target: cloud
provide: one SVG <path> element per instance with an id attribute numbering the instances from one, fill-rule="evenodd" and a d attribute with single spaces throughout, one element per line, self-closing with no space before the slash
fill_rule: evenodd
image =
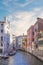
<path id="1" fill-rule="evenodd" d="M 33 11 L 28 12 L 22 11 L 23 12 L 18 12 L 14 13 L 7 18 L 11 21 L 11 27 L 13 32 L 11 33 L 14 33 L 16 35 L 22 35 L 24 32 L 26 34 L 27 33 L 27 29 L 36 22 L 37 18 L 38 17 L 39 17 L 43 18 L 43 9 L 39 8 L 34 8 Z M 13 18 L 14 18 L 14 19 L 13 20 Z"/>
<path id="2" fill-rule="evenodd" d="M 14 5 L 21 7 L 24 7 L 33 2 L 35 0 L 3 0 L 3 4 L 6 6 L 9 6 L 10 4 L 10 2 Z"/>
<path id="3" fill-rule="evenodd" d="M 24 7 L 32 3 L 34 0 L 23 0 L 23 2 L 22 3 L 18 2 L 20 0 L 15 0 L 14 3 L 16 5 L 20 7 Z"/>
<path id="4" fill-rule="evenodd" d="M 3 4 L 7 6 L 9 5 L 7 4 L 13 0 L 3 0 Z"/>

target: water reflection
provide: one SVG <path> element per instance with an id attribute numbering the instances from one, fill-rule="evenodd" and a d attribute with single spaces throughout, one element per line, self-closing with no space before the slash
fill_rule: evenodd
<path id="1" fill-rule="evenodd" d="M 43 65 L 43 63 L 34 57 L 27 53 L 23 52 L 20 52 L 20 51 L 16 53 L 16 55 L 9 57 L 10 58 L 5 60 L 3 59 L 0 60 L 0 65 Z"/>
<path id="2" fill-rule="evenodd" d="M 0 65 L 8 65 L 9 64 L 9 60 L 7 59 L 0 59 Z"/>

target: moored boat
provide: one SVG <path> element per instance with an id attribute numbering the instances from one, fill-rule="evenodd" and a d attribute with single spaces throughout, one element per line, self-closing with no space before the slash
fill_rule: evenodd
<path id="1" fill-rule="evenodd" d="M 11 56 L 16 54 L 16 51 L 13 51 L 8 54 Z"/>
<path id="2" fill-rule="evenodd" d="M 7 55 L 0 55 L 0 57 L 4 59 L 8 59 L 10 57 Z"/>

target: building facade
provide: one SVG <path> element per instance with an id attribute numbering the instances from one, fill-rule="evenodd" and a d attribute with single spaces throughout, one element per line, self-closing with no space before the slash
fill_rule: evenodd
<path id="1" fill-rule="evenodd" d="M 4 28 L 5 22 L 1 21 L 0 22 L 0 53 L 4 52 Z"/>
<path id="2" fill-rule="evenodd" d="M 7 53 L 8 55 L 10 43 L 10 34 L 8 33 L 4 35 L 4 54 Z"/>
<path id="3" fill-rule="evenodd" d="M 39 18 L 37 18 L 37 20 L 35 24 L 34 25 L 34 40 L 35 46 L 37 49 L 37 47 L 41 49 L 43 49 L 43 19 Z"/>
<path id="4" fill-rule="evenodd" d="M 9 31 L 7 24 L 8 24 L 4 18 L 4 21 L 0 21 L 0 54 L 7 54 L 10 41 L 10 35 L 8 29 Z"/>
<path id="5" fill-rule="evenodd" d="M 22 42 L 23 36 L 17 36 L 17 41 L 18 49 L 22 48 Z"/>
<path id="6" fill-rule="evenodd" d="M 23 39 L 26 38 L 26 35 L 19 35 L 21 36 L 17 36 L 16 39 L 16 44 L 18 48 L 19 49 L 23 49 Z"/>
<path id="7" fill-rule="evenodd" d="M 30 51 L 31 53 L 31 51 L 36 49 L 43 50 L 43 19 L 39 18 L 38 17 L 36 23 L 27 30 L 27 45 L 28 43 L 27 51 Z"/>
<path id="8" fill-rule="evenodd" d="M 34 26 L 32 25 L 27 31 L 27 52 L 29 50 L 31 53 L 33 46 L 32 46 L 34 43 Z"/>

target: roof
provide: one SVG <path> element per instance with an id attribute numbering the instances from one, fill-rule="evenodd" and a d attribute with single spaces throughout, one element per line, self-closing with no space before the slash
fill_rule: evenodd
<path id="1" fill-rule="evenodd" d="M 0 23 L 5 23 L 5 21 L 0 21 Z"/>
<path id="2" fill-rule="evenodd" d="M 43 23 L 43 19 L 41 18 L 37 18 L 37 20 L 35 24 L 34 23 L 34 27 L 37 23 Z"/>
<path id="3" fill-rule="evenodd" d="M 17 36 L 18 38 L 21 37 L 27 37 L 27 35 L 21 35 Z"/>
<path id="4" fill-rule="evenodd" d="M 27 31 L 28 33 L 29 30 L 34 28 L 34 25 L 32 25 Z"/>
<path id="5" fill-rule="evenodd" d="M 37 20 L 35 24 L 34 25 L 34 26 L 38 24 L 38 31 L 43 30 L 43 19 L 39 18 L 37 18 Z"/>

